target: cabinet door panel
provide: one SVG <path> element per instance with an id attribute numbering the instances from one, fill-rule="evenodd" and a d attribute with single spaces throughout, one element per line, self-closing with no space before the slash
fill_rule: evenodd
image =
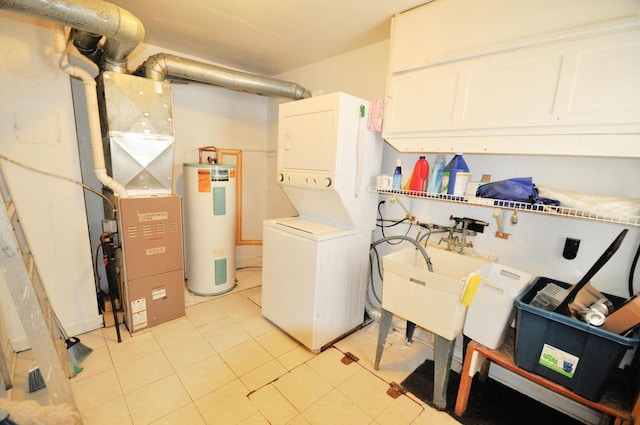
<path id="1" fill-rule="evenodd" d="M 459 97 L 464 93 L 465 79 L 465 73 L 452 66 L 428 68 L 394 76 L 390 80 L 390 86 L 388 92 L 388 101 L 385 113 L 385 131 L 418 131 L 451 127 L 455 121 L 457 115 L 456 110 Z"/>
<path id="2" fill-rule="evenodd" d="M 626 35 L 611 36 L 590 40 L 579 48 L 576 54 L 577 59 L 570 98 L 567 113 L 567 121 L 576 124 L 631 123 L 640 121 L 640 31 L 633 31 Z"/>
<path id="3" fill-rule="evenodd" d="M 613 22 L 630 18 L 637 19 L 638 2 L 634 0 L 538 0 L 534 1 L 492 0 L 459 1 L 437 0 L 395 16 L 392 23 L 389 69 L 391 73 L 502 51 L 515 47 L 536 44 L 537 40 L 556 38 L 560 41 L 567 32 L 609 25 Z"/>
<path id="4" fill-rule="evenodd" d="M 557 89 L 562 69 L 563 56 L 559 51 L 548 54 L 511 54 L 476 62 L 471 68 L 469 87 L 463 117 L 466 126 L 480 127 L 495 126 L 506 126 L 519 119 L 521 124 L 528 125 L 551 124 L 554 119 L 553 115 Z"/>
<path id="5" fill-rule="evenodd" d="M 445 0 L 431 3 L 394 17 L 392 30 L 383 137 L 399 151 L 428 152 L 463 152 L 534 154 L 574 154 L 600 156 L 640 156 L 637 140 L 640 130 L 640 2 L 613 0 L 614 6 L 591 0 L 527 5 L 502 0 L 473 3 Z M 508 16 L 519 19 L 501 19 L 509 24 L 495 31 L 494 19 Z M 461 7 L 465 11 L 471 22 L 462 19 Z"/>

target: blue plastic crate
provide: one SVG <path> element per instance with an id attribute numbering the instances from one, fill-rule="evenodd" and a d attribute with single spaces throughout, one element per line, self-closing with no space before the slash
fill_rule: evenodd
<path id="1" fill-rule="evenodd" d="M 629 337 L 624 337 L 566 316 L 529 305 L 532 299 L 550 282 L 567 289 L 571 285 L 545 277 L 537 277 L 523 294 L 514 301 L 517 313 L 515 351 L 515 362 L 518 367 L 537 374 L 566 387 L 582 397 L 592 401 L 597 401 L 602 397 L 610 378 L 628 350 L 640 345 L 640 338 L 637 333 Z M 622 298 L 605 294 L 616 307 L 625 302 Z"/>

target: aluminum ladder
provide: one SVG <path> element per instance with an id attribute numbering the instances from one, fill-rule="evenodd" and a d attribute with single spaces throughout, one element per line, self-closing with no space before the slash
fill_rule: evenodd
<path id="1" fill-rule="evenodd" d="M 9 366 L 9 362 L 15 357 L 15 355 L 8 345 L 8 338 L 6 334 L 6 329 L 3 314 L 2 307 L 0 304 L 0 383 L 4 383 L 4 390 L 10 390 L 13 386 L 12 378 Z M 9 357 L 11 354 L 11 360 Z"/>
<path id="2" fill-rule="evenodd" d="M 26 238 L 5 177 L 6 167 L 5 160 L 0 159 L 0 237 L 0 267 L 32 350 L 47 387 L 50 402 L 57 404 L 66 403 L 77 410 L 70 384 L 67 379 L 76 375 L 59 328 L 56 323 L 46 292 L 37 269 L 37 265 Z"/>

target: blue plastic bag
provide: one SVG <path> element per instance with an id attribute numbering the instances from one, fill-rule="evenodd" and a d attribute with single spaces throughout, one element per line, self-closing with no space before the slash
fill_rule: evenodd
<path id="1" fill-rule="evenodd" d="M 478 197 L 520 202 L 534 204 L 559 205 L 559 201 L 551 199 L 539 197 L 538 192 L 533 182 L 531 177 L 522 177 L 520 178 L 513 178 L 489 183 L 479 186 L 477 193 Z"/>

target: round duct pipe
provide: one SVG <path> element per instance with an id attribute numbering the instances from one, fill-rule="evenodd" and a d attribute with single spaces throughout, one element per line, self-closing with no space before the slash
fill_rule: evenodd
<path id="1" fill-rule="evenodd" d="M 0 0 L 0 8 L 60 24 L 93 34 L 108 37 L 102 48 L 104 52 L 104 68 L 116 72 L 127 73 L 127 59 L 130 54 L 140 43 L 144 39 L 145 33 L 144 27 L 137 17 L 116 5 L 100 0 L 61 0 L 57 1 L 45 0 Z"/>
<path id="2" fill-rule="evenodd" d="M 235 90 L 274 97 L 290 98 L 296 100 L 311 97 L 311 93 L 303 87 L 295 83 L 229 69 L 167 54 L 162 53 L 149 57 L 139 68 L 136 73 L 160 82 L 168 77 L 174 77 L 183 80 L 189 80 L 223 87 Z"/>

